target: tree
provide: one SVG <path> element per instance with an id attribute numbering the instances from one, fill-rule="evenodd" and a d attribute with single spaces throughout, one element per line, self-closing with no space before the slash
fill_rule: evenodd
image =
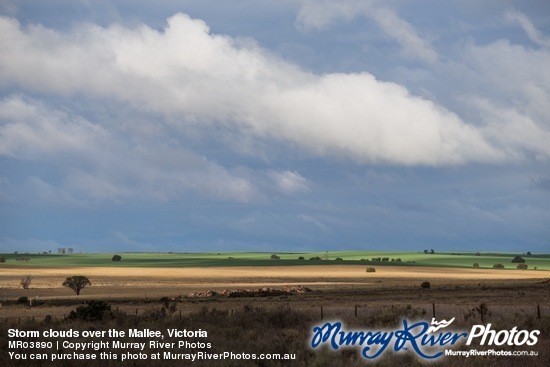
<path id="1" fill-rule="evenodd" d="M 112 261 L 121 261 L 121 259 L 122 259 L 120 255 L 116 254 L 118 255 L 114 255 L 112 258 Z"/>
<path id="2" fill-rule="evenodd" d="M 430 254 L 434 254 L 435 252 L 432 248 L 430 251 Z"/>
<path id="3" fill-rule="evenodd" d="M 424 254 L 428 254 L 429 252 L 426 248 L 424 251 Z"/>
<path id="4" fill-rule="evenodd" d="M 510 261 L 513 263 L 523 263 L 526 261 L 520 256 L 516 256 Z"/>
<path id="5" fill-rule="evenodd" d="M 78 295 L 80 294 L 80 290 L 86 287 L 87 286 L 91 286 L 91 283 L 86 276 L 73 276 L 71 277 L 67 277 L 65 281 L 62 284 L 62 285 L 71 289 Z"/>
<path id="6" fill-rule="evenodd" d="M 69 248 L 68 247 L 67 252 L 72 254 L 74 251 L 74 249 L 73 248 Z"/>

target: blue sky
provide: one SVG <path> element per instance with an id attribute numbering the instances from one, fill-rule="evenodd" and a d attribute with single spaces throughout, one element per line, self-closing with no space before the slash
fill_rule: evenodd
<path id="1" fill-rule="evenodd" d="M 252 251 L 363 250 L 516 251 L 550 252 L 550 4 L 546 1 L 300 1 L 51 1 L 45 2 L 0 0 L 0 251 L 50 251 L 60 247 L 72 247 L 77 251 Z"/>

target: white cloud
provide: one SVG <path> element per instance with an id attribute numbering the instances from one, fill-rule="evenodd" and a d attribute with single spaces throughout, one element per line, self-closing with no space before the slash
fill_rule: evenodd
<path id="1" fill-rule="evenodd" d="M 80 118 L 73 118 L 61 111 L 52 111 L 42 104 L 16 96 L 12 96 L 0 101 L 0 155 L 23 157 L 30 159 L 40 158 L 45 154 L 60 154 L 88 149 L 94 144 L 101 141 L 106 137 L 106 133 L 103 129 Z"/>
<path id="2" fill-rule="evenodd" d="M 412 165 L 458 164 L 471 161 L 494 161 L 502 158 L 499 151 L 490 146 L 479 132 L 452 113 L 428 100 L 413 96 L 404 88 L 394 83 L 381 82 L 368 73 L 315 75 L 269 55 L 252 42 L 209 33 L 206 23 L 181 14 L 169 18 L 167 28 L 161 32 L 143 25 L 135 28 L 116 26 L 105 28 L 89 25 L 79 25 L 69 33 L 62 33 L 37 26 L 22 28 L 15 20 L 0 18 L 0 30 L 5 36 L 0 40 L 3 51 L 0 57 L 0 83 L 43 93 L 66 96 L 77 95 L 114 100 L 137 110 L 164 115 L 178 129 L 185 129 L 188 124 L 199 126 L 221 124 L 247 135 L 282 140 L 300 145 L 319 155 L 342 155 L 362 163 L 373 162 Z"/>
<path id="3" fill-rule="evenodd" d="M 546 161 L 550 159 L 550 131 L 544 129 L 540 126 L 527 115 L 523 114 L 516 109 L 504 106 L 499 106 L 492 104 L 489 101 L 478 100 L 471 102 L 475 104 L 484 120 L 485 126 L 484 128 L 486 136 L 493 139 L 504 149 L 508 150 L 507 154 L 512 158 L 515 154 L 517 159 L 524 159 L 526 154 L 531 155 L 536 159 L 542 161 Z"/>
<path id="4" fill-rule="evenodd" d="M 540 46 L 546 47 L 550 47 L 550 40 L 546 37 L 541 34 L 535 27 L 529 18 L 524 14 L 520 12 L 510 10 L 505 13 L 505 19 L 510 22 L 519 24 L 526 33 L 530 40 Z"/>
<path id="5" fill-rule="evenodd" d="M 281 190 L 286 193 L 300 192 L 305 192 L 310 191 L 308 180 L 302 176 L 298 172 L 286 171 L 279 172 L 277 171 L 271 171 L 267 174 L 275 181 L 277 187 Z"/>
<path id="6" fill-rule="evenodd" d="M 246 177 L 185 149 L 178 145 L 159 144 L 155 136 L 149 139 L 131 139 L 131 135 L 120 136 L 116 130 L 110 131 L 79 117 L 57 110 L 53 110 L 34 100 L 17 97 L 9 97 L 0 101 L 0 156 L 8 156 L 16 159 L 46 162 L 64 173 L 61 184 L 48 182 L 48 178 L 31 176 L 27 180 L 27 186 L 40 199 L 49 202 L 67 205 L 85 204 L 90 200 L 124 200 L 132 198 L 149 199 L 166 201 L 180 198 L 191 193 L 198 193 L 206 197 L 223 200 L 248 201 L 258 195 L 253 183 Z"/>
<path id="7" fill-rule="evenodd" d="M 403 54 L 408 57 L 431 63 L 436 62 L 439 57 L 428 41 L 420 36 L 412 25 L 405 20 L 401 18 L 389 7 L 377 5 L 375 1 L 349 0 L 338 1 L 328 0 L 319 1 L 315 0 L 304 0 L 296 20 L 297 27 L 303 30 L 322 29 L 338 21 L 348 21 L 361 16 L 374 20 L 383 32 L 397 42 L 402 48 Z"/>

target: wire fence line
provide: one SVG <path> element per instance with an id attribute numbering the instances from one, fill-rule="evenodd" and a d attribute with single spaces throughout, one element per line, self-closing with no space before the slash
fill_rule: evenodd
<path id="1" fill-rule="evenodd" d="M 326 306 L 322 305 L 308 306 L 297 305 L 262 306 L 257 308 L 274 309 L 289 312 L 299 312 L 306 313 L 320 319 L 331 319 L 344 318 L 348 319 L 362 317 L 382 317 L 386 314 L 398 313 L 411 315 L 415 318 L 422 319 L 433 318 L 439 320 L 444 319 L 459 318 L 476 320 L 486 322 L 502 317 L 526 317 L 536 321 L 550 315 L 550 305 L 502 305 L 468 304 L 449 304 L 427 303 L 411 305 L 398 304 L 394 305 L 356 305 Z M 65 319 L 71 312 L 66 310 L 60 311 L 48 310 L 46 314 L 15 316 L 2 316 L 0 311 L 0 325 L 20 325 L 24 323 L 38 323 L 55 321 Z M 200 307 L 180 309 L 176 308 L 172 311 L 165 310 L 167 317 L 186 317 L 191 314 L 202 312 L 206 313 L 214 309 L 227 312 L 229 316 L 244 309 L 245 305 L 239 308 Z M 115 307 L 111 310 L 127 315 L 146 316 L 162 310 L 162 305 L 157 303 L 156 307 Z"/>

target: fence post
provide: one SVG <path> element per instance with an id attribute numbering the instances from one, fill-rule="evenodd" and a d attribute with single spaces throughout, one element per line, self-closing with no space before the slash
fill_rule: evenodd
<path id="1" fill-rule="evenodd" d="M 436 318 L 436 311 L 435 302 L 433 303 L 432 304 L 433 318 Z"/>
<path id="2" fill-rule="evenodd" d="M 357 311 L 358 307 L 359 306 L 355 305 L 354 314 L 356 318 L 357 316 Z"/>
<path id="3" fill-rule="evenodd" d="M 541 315 L 540 306 L 538 303 L 537 308 L 537 317 L 540 321 L 541 318 Z"/>
<path id="4" fill-rule="evenodd" d="M 323 306 L 320 306 L 320 309 L 321 319 L 323 319 Z"/>

